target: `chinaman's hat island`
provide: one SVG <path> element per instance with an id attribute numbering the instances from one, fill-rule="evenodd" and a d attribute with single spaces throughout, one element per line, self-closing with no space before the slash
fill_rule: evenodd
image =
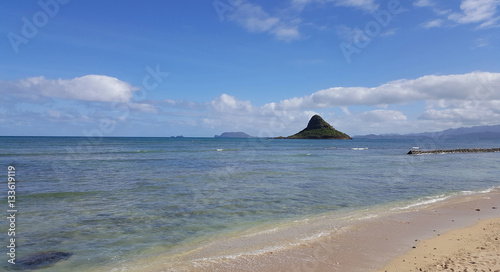
<path id="1" fill-rule="evenodd" d="M 333 139 L 348 140 L 353 139 L 348 135 L 335 129 L 320 116 L 315 114 L 310 120 L 306 128 L 299 132 L 293 135 L 286 137 L 281 136 L 273 139 Z"/>

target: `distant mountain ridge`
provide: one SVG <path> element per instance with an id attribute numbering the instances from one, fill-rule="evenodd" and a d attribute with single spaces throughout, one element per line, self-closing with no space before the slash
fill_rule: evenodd
<path id="1" fill-rule="evenodd" d="M 492 126 L 484 126 L 464 127 L 452 129 L 448 129 L 443 131 L 435 132 L 429 132 L 406 134 L 392 134 L 374 135 L 376 134 L 354 136 L 354 138 L 432 138 L 436 137 L 445 138 L 477 139 L 483 139 L 500 138 L 500 125 L 494 125 Z"/>

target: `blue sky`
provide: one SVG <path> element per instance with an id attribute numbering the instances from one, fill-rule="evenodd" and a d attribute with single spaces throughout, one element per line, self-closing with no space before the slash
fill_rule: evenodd
<path id="1" fill-rule="evenodd" d="M 500 0 L 494 0 L 382 0 L 298 0 L 266 1 L 260 0 L 112 1 L 41 0 L 37 1 L 1 1 L 0 6 L 0 104 L 0 135 L 143 136 L 211 136 L 227 131 L 243 131 L 256 136 L 287 136 L 302 129 L 313 114 L 319 114 L 336 128 L 351 135 L 434 131 L 463 126 L 500 124 Z"/>

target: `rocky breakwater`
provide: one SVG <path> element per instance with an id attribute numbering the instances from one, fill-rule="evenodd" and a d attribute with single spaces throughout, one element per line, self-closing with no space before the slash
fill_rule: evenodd
<path id="1" fill-rule="evenodd" d="M 410 150 L 407 154 L 411 155 L 432 154 L 437 154 L 458 153 L 475 153 L 496 152 L 500 152 L 500 148 L 482 149 L 484 148 L 471 148 L 467 149 L 461 149 L 441 150 L 431 150 L 427 151 L 417 150 Z"/>

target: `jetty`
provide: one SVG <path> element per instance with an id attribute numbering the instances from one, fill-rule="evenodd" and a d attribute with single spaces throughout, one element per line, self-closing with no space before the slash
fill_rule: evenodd
<path id="1" fill-rule="evenodd" d="M 467 149 L 461 149 L 441 150 L 431 150 L 427 151 L 417 150 L 410 150 L 407 154 L 411 155 L 432 154 L 437 154 L 458 153 L 477 153 L 496 152 L 500 152 L 500 148 L 493 148 L 489 149 L 479 148 L 469 148 Z"/>

